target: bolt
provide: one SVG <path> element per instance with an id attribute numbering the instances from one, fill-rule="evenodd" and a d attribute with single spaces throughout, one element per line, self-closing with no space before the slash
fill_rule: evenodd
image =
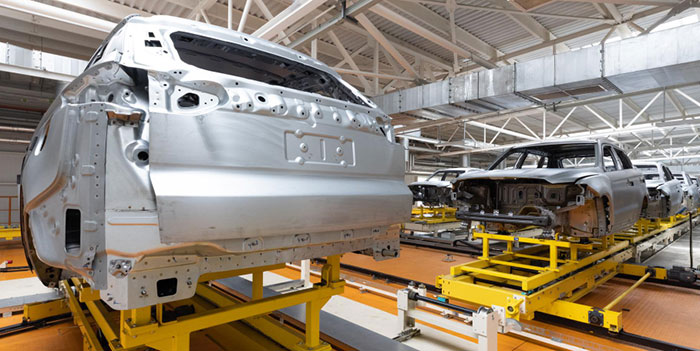
<path id="1" fill-rule="evenodd" d="M 305 143 L 301 143 L 299 147 L 302 152 L 307 152 L 308 150 L 308 145 Z"/>

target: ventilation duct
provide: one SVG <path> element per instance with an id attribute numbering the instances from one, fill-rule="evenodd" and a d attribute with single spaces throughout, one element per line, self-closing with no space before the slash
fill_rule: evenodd
<path id="1" fill-rule="evenodd" d="M 582 100 L 596 97 L 689 84 L 700 82 L 700 44 L 688 38 L 700 38 L 700 22 L 629 39 L 549 56 L 507 66 L 472 73 L 375 97 L 374 101 L 388 114 L 407 112 L 426 108 L 442 111 L 459 108 L 463 115 L 526 107 L 539 104 L 550 104 L 573 99 Z"/>

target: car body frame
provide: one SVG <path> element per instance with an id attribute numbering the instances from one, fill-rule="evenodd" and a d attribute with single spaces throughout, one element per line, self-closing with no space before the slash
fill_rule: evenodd
<path id="1" fill-rule="evenodd" d="M 446 204 L 450 199 L 452 188 L 452 180 L 465 173 L 482 170 L 477 168 L 449 168 L 436 171 L 426 179 L 421 181 L 417 181 L 409 184 L 409 188 L 413 194 L 413 202 L 419 202 L 423 205 L 432 206 L 440 206 Z"/>
<path id="2" fill-rule="evenodd" d="M 609 141 L 602 140 L 558 141 L 544 142 L 511 148 L 500 156 L 487 171 L 468 173 L 454 180 L 453 202 L 459 207 L 457 217 L 466 221 L 477 221 L 485 223 L 487 230 L 507 233 L 531 226 L 535 226 L 567 236 L 590 237 L 599 237 L 624 230 L 634 225 L 648 204 L 647 191 L 641 171 L 635 169 L 626 154 Z"/>
<path id="3" fill-rule="evenodd" d="M 199 278 L 206 273 L 229 271 L 357 251 L 382 259 L 398 256 L 398 232 L 388 228 L 410 219 L 411 195 L 404 182 L 404 149 L 396 142 L 390 118 L 325 64 L 277 44 L 220 27 L 167 16 L 130 16 L 118 24 L 97 50 L 84 72 L 67 85 L 45 114 L 34 135 L 23 162 L 20 193 L 24 247 L 32 267 L 46 285 L 55 286 L 59 279 L 76 275 L 85 278 L 111 308 L 125 310 L 193 297 Z"/>
<path id="4" fill-rule="evenodd" d="M 700 187 L 692 178 L 687 172 L 683 171 L 683 172 L 673 174 L 674 178 L 680 181 L 683 189 L 684 195 L 684 205 L 687 211 L 693 211 L 700 207 Z"/>
<path id="5" fill-rule="evenodd" d="M 682 211 L 683 207 L 684 197 L 682 184 L 679 180 L 675 179 L 671 171 L 666 166 L 659 162 L 652 162 L 634 161 L 634 166 L 642 171 L 644 176 L 647 188 L 649 201 L 647 209 L 644 217 L 649 219 L 666 218 L 675 215 Z"/>

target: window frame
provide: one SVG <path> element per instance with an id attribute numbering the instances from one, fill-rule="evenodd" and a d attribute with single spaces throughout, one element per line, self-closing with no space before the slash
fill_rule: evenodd
<path id="1" fill-rule="evenodd" d="M 612 172 L 624 170 L 620 167 L 620 162 L 617 158 L 617 155 L 615 151 L 615 147 L 613 145 L 609 144 L 602 144 L 601 155 L 600 162 L 601 160 L 601 168 L 602 168 L 604 172 Z M 605 154 L 606 148 L 610 148 L 611 152 L 611 157 L 613 161 L 614 164 L 615 170 L 608 170 L 605 165 Z"/>

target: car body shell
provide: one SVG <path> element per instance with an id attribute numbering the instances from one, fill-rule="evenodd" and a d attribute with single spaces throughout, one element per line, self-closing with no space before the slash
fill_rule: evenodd
<path id="1" fill-rule="evenodd" d="M 469 221 L 478 221 L 486 223 L 487 229 L 498 231 L 512 231 L 535 225 L 565 235 L 588 237 L 597 237 L 621 231 L 631 227 L 639 218 L 648 201 L 647 192 L 641 172 L 633 167 L 622 151 L 616 148 L 611 141 L 602 140 L 560 141 L 537 143 L 510 149 L 500 156 L 488 170 L 464 174 L 453 181 L 453 202 L 460 207 L 456 217 Z M 549 168 L 495 169 L 510 153 L 536 148 L 540 150 L 554 150 L 558 148 L 589 147 L 595 148 L 595 162 L 589 166 L 577 168 Z M 603 166 L 603 148 L 611 150 L 617 169 L 609 169 Z M 621 166 L 623 156 L 626 166 Z"/>
<path id="2" fill-rule="evenodd" d="M 423 205 L 434 206 L 438 206 L 446 204 L 448 202 L 452 188 L 452 184 L 451 180 L 444 180 L 444 174 L 451 173 L 459 175 L 470 172 L 481 171 L 477 168 L 449 168 L 438 170 L 425 180 L 413 182 L 408 185 L 413 194 L 413 202 L 418 202 Z"/>
<path id="3" fill-rule="evenodd" d="M 647 162 L 635 161 L 633 164 L 643 172 L 648 193 L 648 206 L 645 212 L 645 218 L 652 219 L 670 217 L 682 211 L 683 207 L 684 198 L 682 185 L 680 181 L 674 178 L 670 170 L 660 162 Z"/>
<path id="4" fill-rule="evenodd" d="M 688 211 L 692 211 L 700 207 L 700 187 L 696 183 L 692 181 L 691 176 L 685 171 L 683 172 L 673 174 L 674 178 L 675 178 L 681 182 L 684 194 L 684 205 Z"/>
<path id="5" fill-rule="evenodd" d="M 261 266 L 357 251 L 382 259 L 398 255 L 398 237 L 388 227 L 410 219 L 411 195 L 404 182 L 404 150 L 395 140 L 390 118 L 323 63 L 284 47 L 221 27 L 166 16 L 134 17 L 124 19 L 102 44 L 84 72 L 64 89 L 43 117 L 33 137 L 22 166 L 21 195 L 23 240 L 27 256 L 45 285 L 53 285 L 66 274 L 83 276 L 111 308 L 125 310 L 192 297 L 201 274 Z M 265 60 L 307 74 L 310 84 L 326 84 L 334 95 L 328 96 L 216 71 L 202 66 L 225 59 L 236 59 L 238 54 L 258 58 L 245 68 L 253 72 Z M 216 54 L 198 54 L 217 49 Z"/>

